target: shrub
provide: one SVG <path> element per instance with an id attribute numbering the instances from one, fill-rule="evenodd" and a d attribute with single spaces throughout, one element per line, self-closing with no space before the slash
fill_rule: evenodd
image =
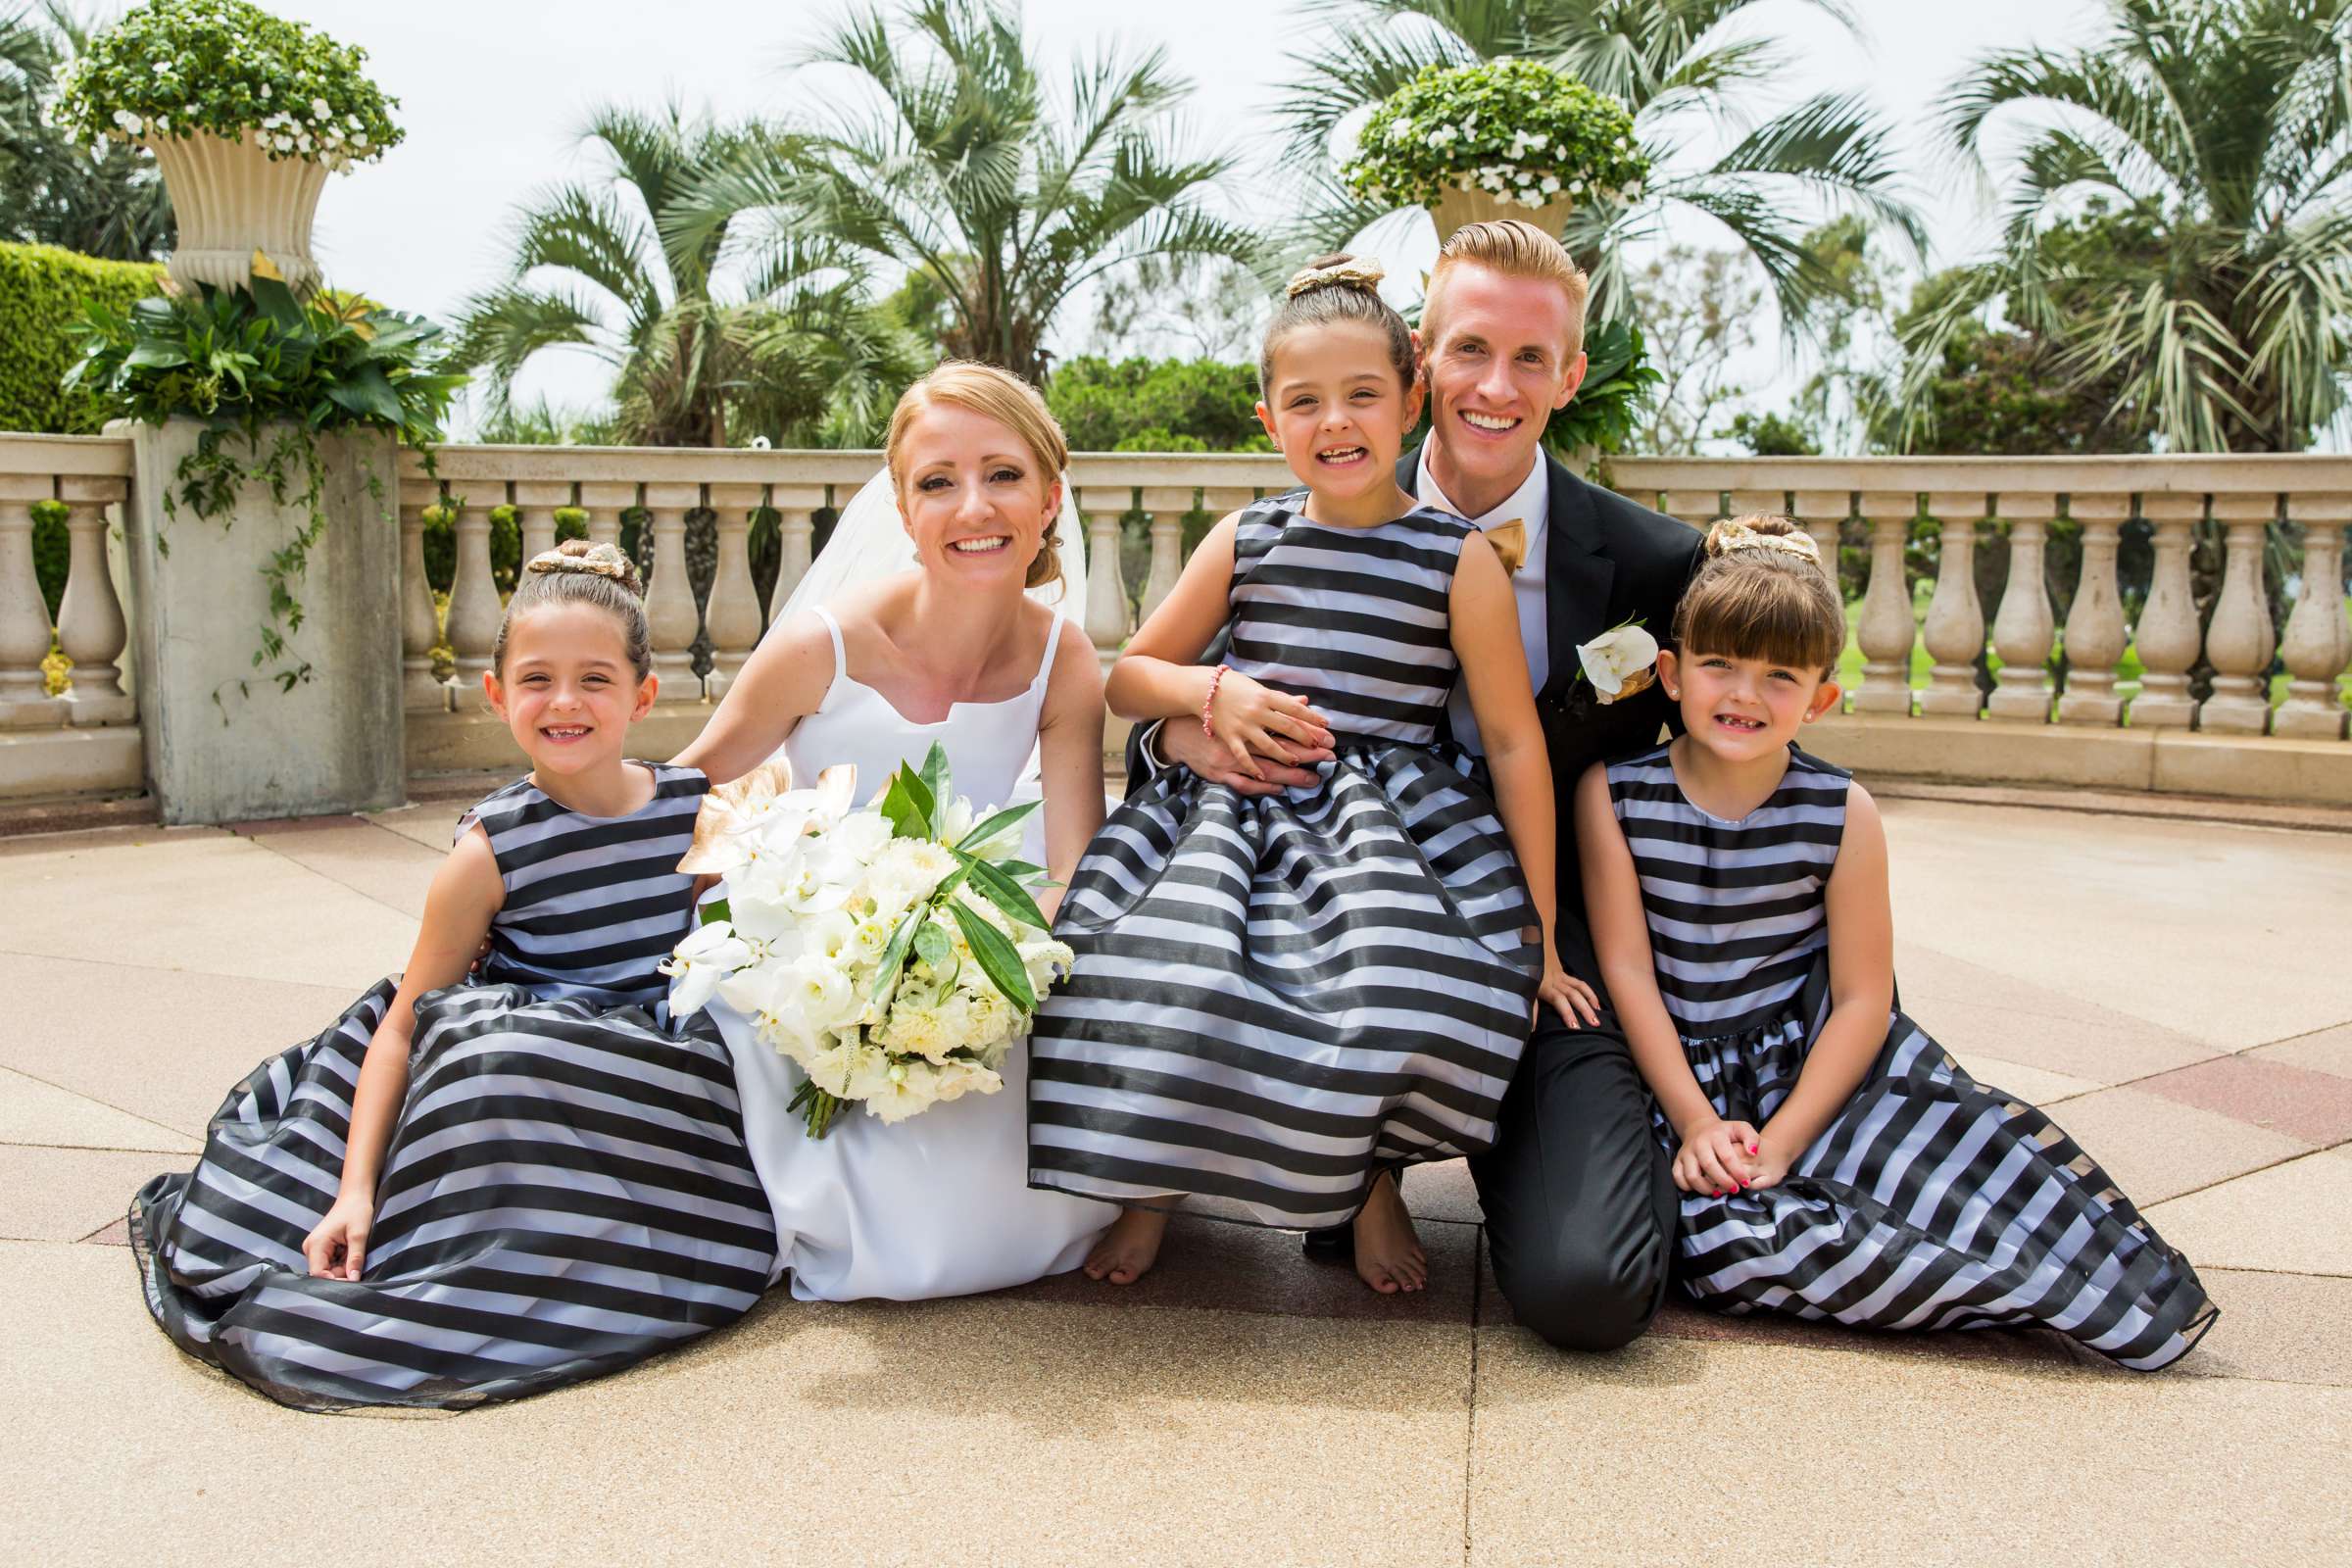
<path id="1" fill-rule="evenodd" d="M 0 429 L 51 434 L 96 434 L 107 416 L 90 391 L 65 389 L 61 382 L 81 352 L 68 329 L 97 305 L 121 314 L 156 291 L 164 270 L 158 265 L 102 261 L 53 247 L 0 243 Z"/>
<path id="2" fill-rule="evenodd" d="M 1208 360 L 1156 362 L 1138 357 L 1116 362 L 1090 355 L 1059 364 L 1046 389 L 1047 403 L 1062 425 L 1073 451 L 1265 451 L 1271 448 L 1253 413 L 1257 395 L 1254 367 Z"/>

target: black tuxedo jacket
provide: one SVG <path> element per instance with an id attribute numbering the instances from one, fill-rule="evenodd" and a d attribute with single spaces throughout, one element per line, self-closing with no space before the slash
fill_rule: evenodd
<path id="1" fill-rule="evenodd" d="M 1668 642 L 1676 607 L 1703 558 L 1703 535 L 1687 525 L 1580 478 L 1546 453 L 1548 505 L 1544 533 L 1549 675 L 1536 700 L 1553 776 L 1558 814 L 1558 895 L 1563 962 L 1584 979 L 1597 981 L 1582 915 L 1581 879 L 1571 805 L 1577 780 L 1592 762 L 1641 751 L 1653 744 L 1676 713 L 1658 685 L 1611 706 L 1597 704 L 1590 681 L 1579 679 L 1575 647 L 1631 618 L 1639 620 L 1663 644 Z M 1127 756 L 1130 793 L 1149 776 L 1140 749 L 1144 726 L 1131 739 Z M 1420 459 L 1417 447 L 1399 458 L 1396 481 L 1408 493 L 1415 493 Z"/>

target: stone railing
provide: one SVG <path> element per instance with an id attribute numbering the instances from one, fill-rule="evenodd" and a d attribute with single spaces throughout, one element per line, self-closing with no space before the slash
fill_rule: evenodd
<path id="1" fill-rule="evenodd" d="M 127 623 L 122 600 L 121 507 L 129 495 L 132 471 L 131 444 L 119 438 L 0 435 L 0 799 L 136 791 L 143 771 L 136 707 L 126 669 Z M 52 653 L 52 624 L 35 571 L 35 513 L 45 502 L 62 506 L 68 546 L 67 576 L 54 629 L 56 649 L 72 662 L 71 685 L 52 695 L 46 663 Z"/>
<path id="2" fill-rule="evenodd" d="M 2352 458 L 2304 456 L 2229 458 L 1617 460 L 1609 477 L 1618 490 L 1695 525 L 1740 511 L 1780 511 L 1868 553 L 1857 633 L 1862 668 L 1846 712 L 1821 727 L 1816 749 L 1867 771 L 2352 804 L 2352 757 L 2340 685 L 2352 653 L 2341 589 L 2345 526 L 2352 521 Z M 818 519 L 879 470 L 877 453 L 452 446 L 437 453 L 435 476 L 404 453 L 399 483 L 406 731 L 412 772 L 509 766 L 513 745 L 477 699 L 501 613 L 490 550 L 494 510 L 514 507 L 525 558 L 554 541 L 560 510 L 579 508 L 591 538 L 617 538 L 629 514 L 650 532 L 649 609 L 664 698 L 642 743 L 652 755 L 685 743 L 762 634 L 766 613 L 807 570 Z M 107 563 L 105 509 L 133 482 L 128 442 L 0 436 L 0 799 L 136 786 L 136 733 L 116 668 L 125 638 Z M 1170 589 L 1183 565 L 1186 525 L 1294 483 L 1275 455 L 1077 455 L 1069 478 L 1090 536 L 1082 619 L 1106 661 Z M 67 505 L 74 551 L 58 640 L 75 668 L 68 697 L 41 693 L 50 627 L 32 577 L 29 506 L 51 498 Z M 107 767 L 36 766 L 9 744 L 33 736 L 114 735 Z M 425 511 L 452 507 L 456 564 L 444 620 L 424 572 Z M 779 575 L 764 605 L 751 569 L 752 520 L 765 508 L 778 515 Z M 2059 522 L 2081 554 L 2063 627 L 2055 616 L 2045 552 Z M 705 595 L 689 581 L 689 517 L 713 517 L 716 566 Z M 2126 546 L 2153 553 L 2152 575 L 2132 625 L 2117 563 Z M 2287 539 L 2292 601 L 2275 623 L 2265 552 L 2274 531 Z M 2220 553 L 2218 598 L 2202 630 L 2192 551 L 2200 539 Z M 1906 550 L 1936 539 L 1932 595 L 1918 612 L 1905 577 Z M 1976 560 L 2005 551 L 2008 582 L 1995 605 L 1979 601 Z M 1988 644 L 1999 672 L 1987 697 L 1977 670 Z M 1922 639 L 1932 667 L 1915 691 L 1911 665 Z M 436 649 L 455 657 L 455 678 L 436 675 Z M 2280 702 L 2271 692 L 2275 660 L 2287 675 Z M 2051 653 L 2064 649 L 2063 684 L 2050 674 Z"/>

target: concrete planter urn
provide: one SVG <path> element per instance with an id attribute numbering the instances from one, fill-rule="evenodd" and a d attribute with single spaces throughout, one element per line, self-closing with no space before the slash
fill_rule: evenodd
<path id="1" fill-rule="evenodd" d="M 1439 194 L 1431 208 L 1441 242 L 1468 223 L 1512 219 L 1522 220 L 1557 238 L 1575 208 L 1575 202 L 1562 197 L 1534 208 L 1479 190 L 1448 189 Z"/>
<path id="2" fill-rule="evenodd" d="M 281 156 L 273 161 L 251 131 L 234 141 L 204 132 L 184 136 L 156 138 L 147 143 L 157 160 L 177 220 L 178 243 L 167 266 L 172 277 L 182 286 L 243 287 L 250 280 L 256 251 L 267 257 L 298 296 L 316 289 L 321 274 L 310 249 L 317 209 L 329 171 L 324 165 L 305 158 Z"/>
<path id="3" fill-rule="evenodd" d="M 254 656 L 271 610 L 264 564 L 311 521 L 299 493 L 279 504 L 265 479 L 249 478 L 221 517 L 202 518 L 184 504 L 171 516 L 163 499 L 208 426 L 195 418 L 174 417 L 160 426 L 132 425 L 136 480 L 124 526 L 137 626 L 138 705 L 146 739 L 147 785 L 167 825 L 369 811 L 402 804 L 405 782 L 399 527 L 392 515 L 397 447 L 389 434 L 356 431 L 314 437 L 324 481 L 320 502 L 327 522 L 297 584 L 303 623 L 288 639 L 289 659 L 308 674 L 283 690 Z M 265 445 L 294 426 L 270 425 L 261 432 Z"/>

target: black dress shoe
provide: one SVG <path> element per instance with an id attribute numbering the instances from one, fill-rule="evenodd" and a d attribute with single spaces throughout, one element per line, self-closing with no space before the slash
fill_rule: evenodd
<path id="1" fill-rule="evenodd" d="M 1302 1241 L 1302 1252 L 1310 1262 L 1352 1265 L 1355 1253 L 1352 1223 L 1305 1232 Z"/>

